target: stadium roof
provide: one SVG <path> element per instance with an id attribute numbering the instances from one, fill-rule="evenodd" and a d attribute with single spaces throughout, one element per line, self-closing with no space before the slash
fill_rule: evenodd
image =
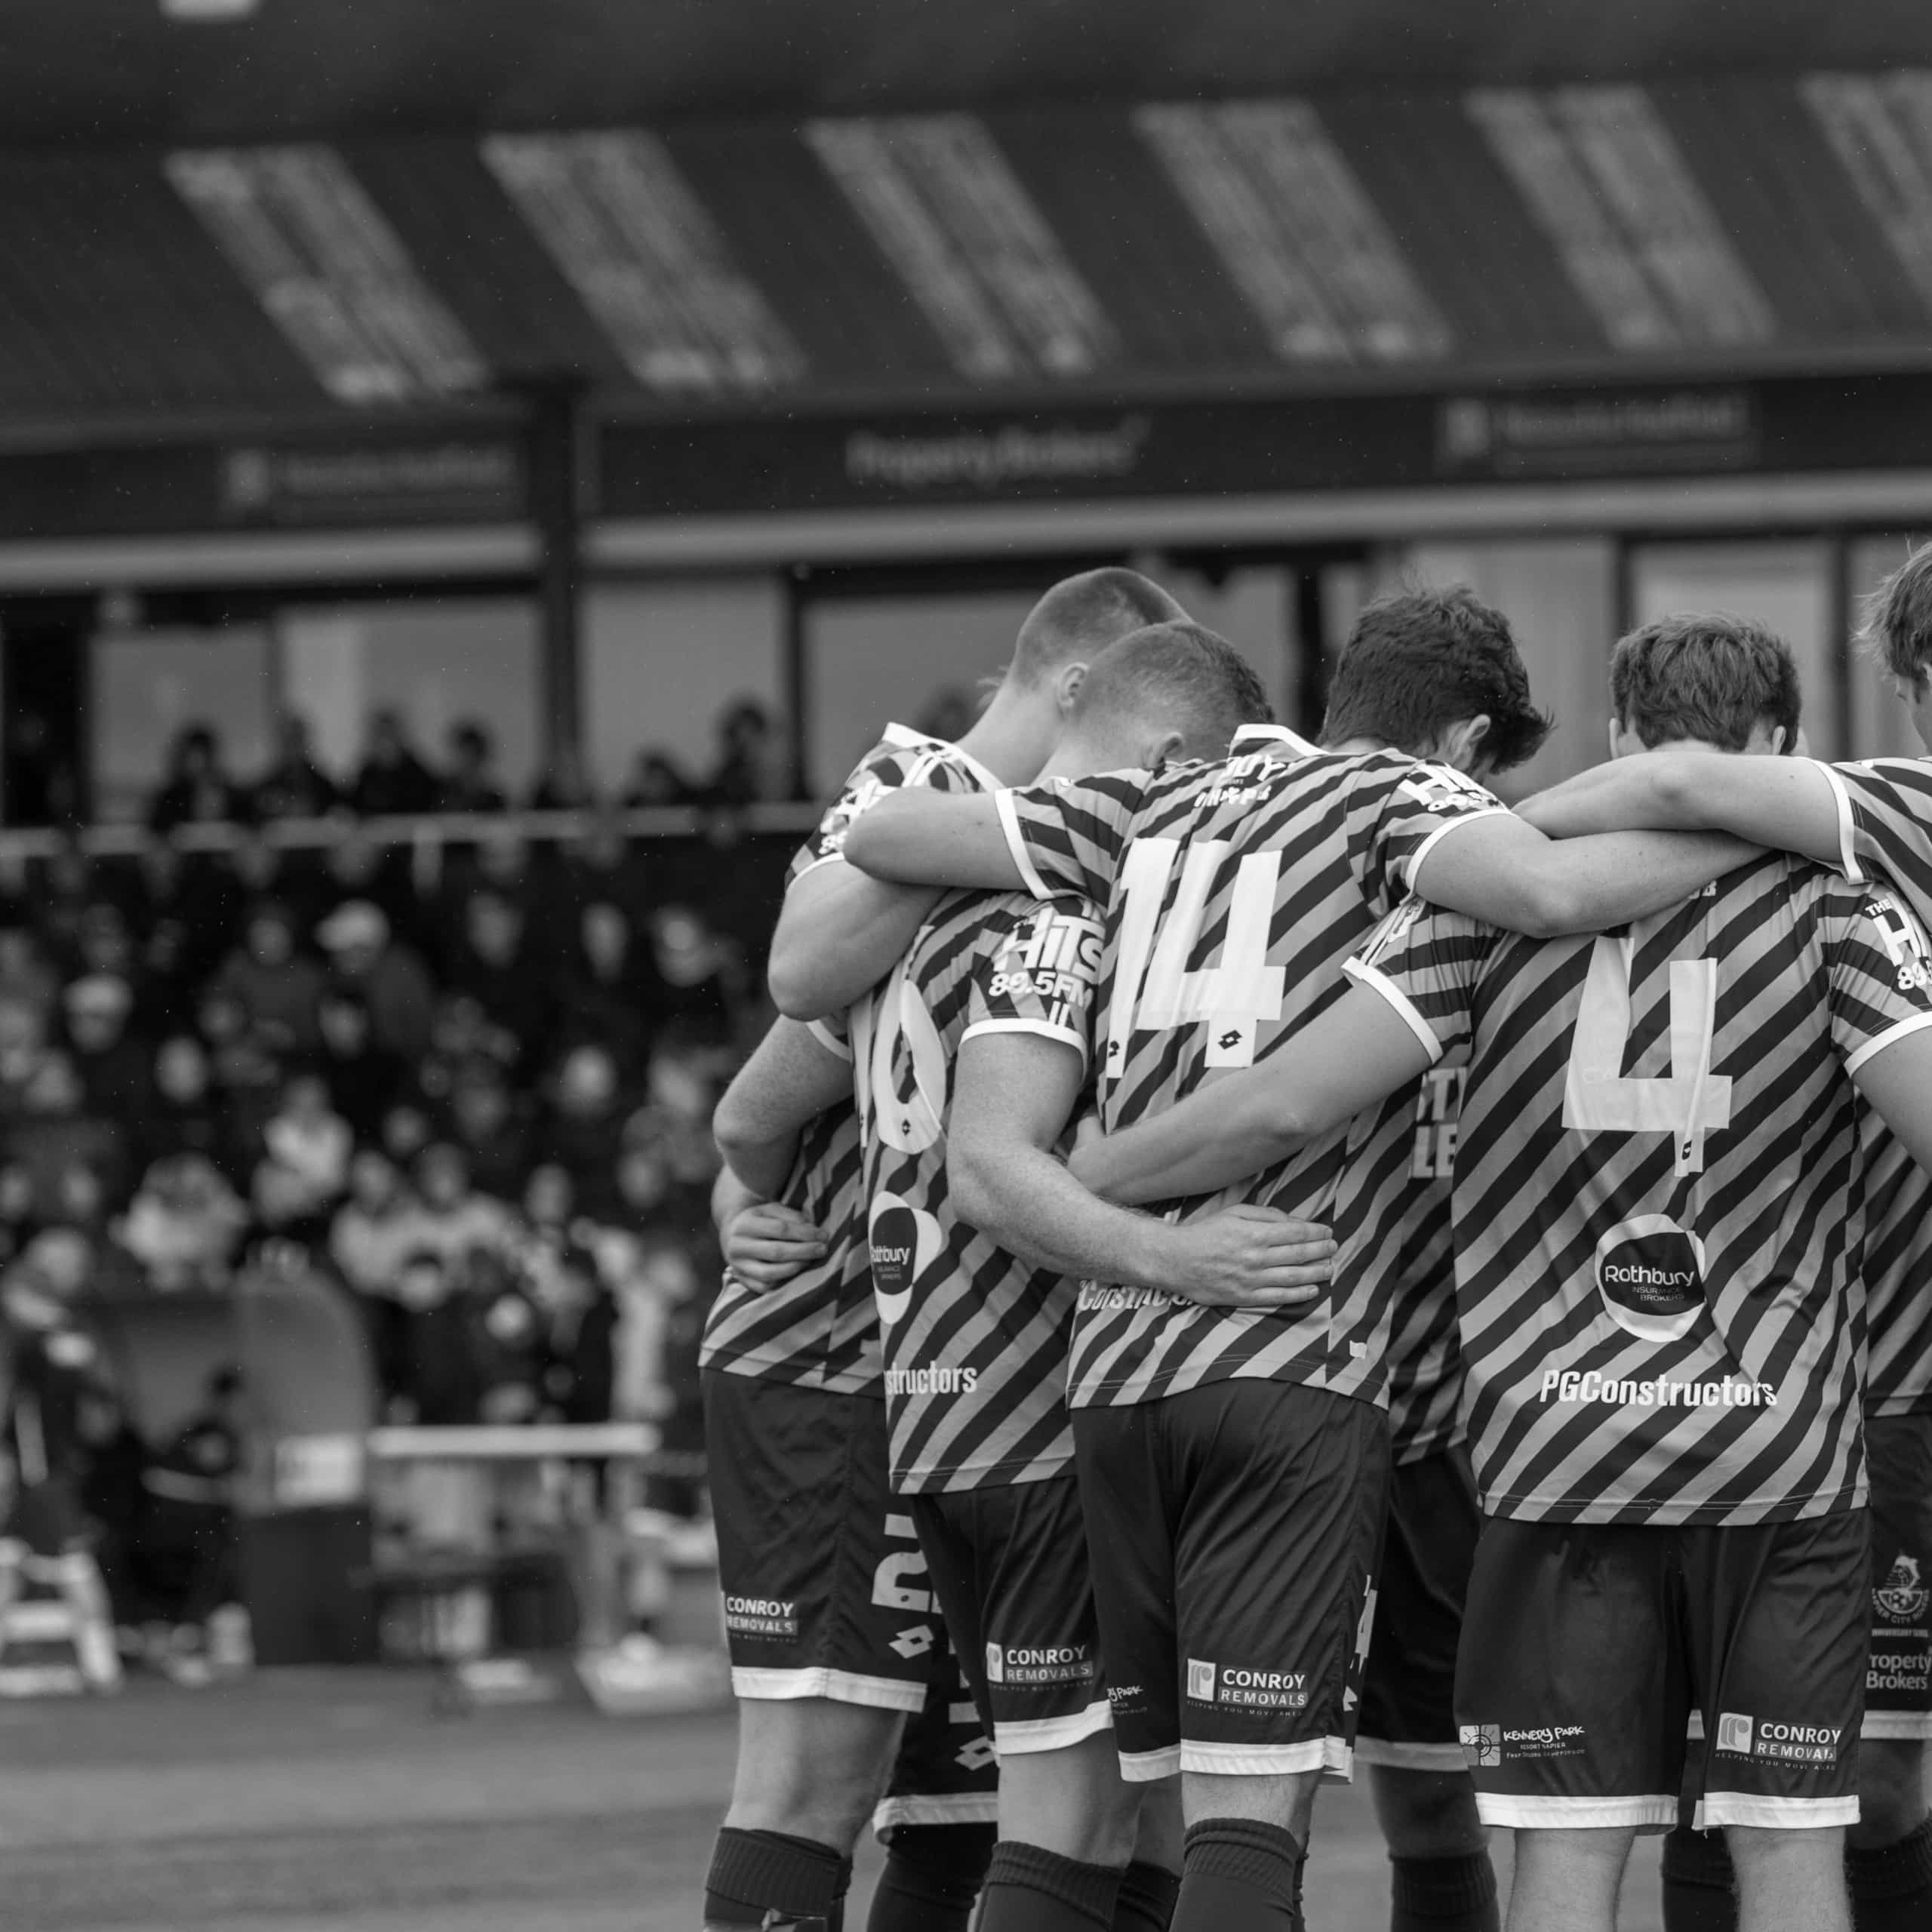
<path id="1" fill-rule="evenodd" d="M 242 18 L 188 23 L 166 16 L 164 0 L 8 0 L 0 20 L 0 144 L 266 141 L 355 131 L 580 126 L 705 115 L 902 112 L 1051 100 L 1121 100 L 1334 90 L 1390 85 L 1684 78 L 1730 72 L 1876 68 L 1932 62 L 1932 11 L 1919 0 L 258 0 Z"/>

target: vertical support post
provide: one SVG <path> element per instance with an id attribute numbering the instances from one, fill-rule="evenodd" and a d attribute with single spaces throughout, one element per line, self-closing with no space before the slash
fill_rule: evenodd
<path id="1" fill-rule="evenodd" d="M 780 581 L 783 599 L 780 691 L 786 719 L 788 777 L 787 796 L 795 800 L 808 796 L 806 748 L 806 641 L 808 569 L 796 565 L 784 572 Z"/>
<path id="2" fill-rule="evenodd" d="M 568 376 L 544 378 L 529 384 L 528 427 L 530 512 L 537 535 L 542 709 L 545 754 L 552 771 L 579 758 L 581 751 L 581 605 L 586 448 L 582 381 Z"/>
<path id="3" fill-rule="evenodd" d="M 1295 728 L 1312 739 L 1319 733 L 1327 709 L 1325 614 L 1321 561 L 1310 559 L 1294 567 L 1294 621 L 1299 654 L 1294 683 Z"/>

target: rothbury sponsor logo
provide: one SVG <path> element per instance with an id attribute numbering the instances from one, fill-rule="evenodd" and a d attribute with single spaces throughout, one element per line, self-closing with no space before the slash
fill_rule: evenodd
<path id="1" fill-rule="evenodd" d="M 1597 1279 L 1607 1311 L 1617 1325 L 1646 1340 L 1672 1340 L 1690 1331 L 1703 1306 L 1704 1254 L 1698 1238 L 1665 1216 L 1643 1216 L 1623 1223 L 1603 1235 L 1595 1249 Z"/>

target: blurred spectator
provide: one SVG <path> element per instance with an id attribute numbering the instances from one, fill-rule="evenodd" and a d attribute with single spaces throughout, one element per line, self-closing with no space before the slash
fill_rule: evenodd
<path id="1" fill-rule="evenodd" d="M 517 1066 L 527 1069 L 539 1063 L 547 1046 L 553 1015 L 552 983 L 546 963 L 529 940 L 526 915 L 521 906 L 497 890 L 478 890 L 468 898 L 450 967 L 449 979 L 452 989 L 474 999 L 486 1016 L 514 1042 Z"/>
<path id="2" fill-rule="evenodd" d="M 44 1028 L 51 1020 L 60 991 L 60 978 L 45 959 L 33 933 L 19 925 L 0 926 L 0 1001 L 16 1001 L 32 1010 Z"/>
<path id="3" fill-rule="evenodd" d="M 504 1426 L 534 1421 L 541 1405 L 546 1366 L 546 1324 L 528 1287 L 503 1254 L 479 1249 L 466 1257 L 463 1286 L 477 1324 L 480 1418 L 487 1423 Z"/>
<path id="4" fill-rule="evenodd" d="M 596 799 L 579 752 L 573 749 L 560 751 L 532 789 L 528 802 L 533 810 L 581 810 L 593 806 Z"/>
<path id="5" fill-rule="evenodd" d="M 146 1499 L 138 1527 L 139 1558 L 152 1611 L 174 1629 L 176 1641 L 170 1657 L 171 1674 L 189 1684 L 206 1681 L 205 1629 L 217 1610 L 237 1601 L 242 1591 L 235 1524 L 235 1485 L 242 1466 L 242 1373 L 231 1364 L 213 1371 L 205 1384 L 201 1404 L 172 1438 L 148 1461 L 142 1478 Z"/>
<path id="6" fill-rule="evenodd" d="M 183 728 L 174 742 L 161 787 L 151 802 L 147 816 L 149 829 L 165 833 L 183 823 L 231 821 L 244 816 L 245 794 L 223 767 L 218 737 L 211 726 L 197 723 Z"/>
<path id="7" fill-rule="evenodd" d="M 386 707 L 371 714 L 366 756 L 349 792 L 349 803 L 363 816 L 406 815 L 436 810 L 441 792 L 436 779 L 409 743 L 400 713 Z"/>
<path id="8" fill-rule="evenodd" d="M 184 1154 L 166 1157 L 149 1169 L 119 1229 L 120 1244 L 143 1266 L 153 1287 L 163 1291 L 225 1288 L 230 1278 L 232 1261 L 249 1220 L 248 1210 L 220 1172 L 199 1155 Z"/>
<path id="9" fill-rule="evenodd" d="M 663 906 L 651 916 L 651 928 L 653 962 L 660 984 L 663 1017 L 712 1045 L 722 1047 L 731 1039 L 731 1012 L 743 986 L 743 964 L 734 948 L 693 908 L 682 904 Z"/>
<path id="10" fill-rule="evenodd" d="M 549 1084 L 550 1118 L 542 1135 L 540 1152 L 543 1161 L 568 1173 L 580 1211 L 596 1219 L 608 1219 L 617 1212 L 617 1169 L 624 1127 L 617 1066 L 611 1053 L 601 1045 L 586 1044 L 572 1048 L 560 1062 Z"/>
<path id="11" fill-rule="evenodd" d="M 315 761 L 309 724 L 299 714 L 288 712 L 278 720 L 275 750 L 269 768 L 253 787 L 250 795 L 252 816 L 260 820 L 322 817 L 338 803 L 340 795 L 336 786 Z"/>
<path id="12" fill-rule="evenodd" d="M 574 922 L 577 941 L 565 977 L 565 1038 L 603 1044 L 626 1066 L 641 1065 L 656 1022 L 665 1004 L 665 992 L 649 940 L 618 906 L 598 898 L 583 905 Z"/>
<path id="13" fill-rule="evenodd" d="M 91 1114 L 130 1123 L 145 1119 L 151 1110 L 150 1069 L 146 1047 L 129 1032 L 134 997 L 126 980 L 109 973 L 91 973 L 68 984 L 64 995 L 66 1038 L 80 1081 L 85 1107 Z"/>
<path id="14" fill-rule="evenodd" d="M 441 784 L 438 802 L 441 810 L 459 812 L 500 812 L 506 808 L 507 795 L 495 771 L 495 745 L 489 732 L 477 721 L 466 720 L 452 727 L 448 738 L 450 762 Z"/>
<path id="15" fill-rule="evenodd" d="M 364 1295 L 394 1295 L 405 1255 L 413 1247 L 411 1205 L 399 1171 L 383 1154 L 367 1148 L 355 1153 L 350 1164 L 348 1197 L 335 1214 L 327 1242 L 329 1255 L 347 1284 Z"/>
<path id="16" fill-rule="evenodd" d="M 281 1104 L 262 1129 L 263 1152 L 252 1177 L 251 1192 L 257 1216 L 269 1231 L 319 1245 L 326 1235 L 328 1218 L 346 1190 L 355 1140 L 349 1124 L 334 1111 L 326 1082 L 313 1074 L 297 1074 L 287 1081 Z"/>
<path id="17" fill-rule="evenodd" d="M 472 1424 L 481 1420 L 482 1374 L 473 1309 L 454 1278 L 457 1260 L 432 1247 L 408 1252 L 398 1280 L 402 1340 L 396 1367 L 393 1418 L 428 1426 Z"/>
<path id="18" fill-rule="evenodd" d="M 528 1169 L 529 1145 L 518 1104 L 502 1069 L 492 1061 L 476 1058 L 455 1068 L 446 1105 L 451 1140 L 464 1155 L 474 1182 L 486 1195 L 512 1198 L 521 1191 Z"/>
<path id="19" fill-rule="evenodd" d="M 340 906 L 317 929 L 317 940 L 328 954 L 335 986 L 359 996 L 368 1014 L 371 1041 L 379 1051 L 414 1060 L 429 1047 L 435 992 L 423 962 L 411 949 L 393 939 L 389 918 L 377 905 L 358 898 Z"/>
<path id="20" fill-rule="evenodd" d="M 542 1306 L 548 1327 L 544 1395 L 558 1420 L 568 1424 L 590 1425 L 610 1421 L 614 1416 L 620 1312 L 617 1296 L 590 1251 L 573 1246 L 563 1251 L 558 1266 L 544 1277 Z"/>
<path id="21" fill-rule="evenodd" d="M 191 1033 L 176 1033 L 164 1039 L 155 1053 L 152 1091 L 147 1113 L 140 1124 L 145 1165 L 174 1153 L 193 1154 L 219 1168 L 232 1161 L 235 1151 L 229 1140 L 221 1101 L 213 1085 L 208 1055 L 201 1039 Z"/>
<path id="22" fill-rule="evenodd" d="M 417 1156 L 413 1172 L 415 1198 L 411 1210 L 411 1249 L 436 1254 L 453 1264 L 476 1247 L 501 1251 L 509 1247 L 515 1226 L 511 1211 L 503 1201 L 474 1191 L 467 1160 L 462 1151 L 448 1142 L 432 1142 Z"/>
<path id="23" fill-rule="evenodd" d="M 675 760 L 666 752 L 645 749 L 637 754 L 631 783 L 622 797 L 624 807 L 632 809 L 685 804 L 691 801 L 694 788 Z"/>
<path id="24" fill-rule="evenodd" d="M 318 1008 L 321 1045 L 318 1060 L 335 1106 L 361 1143 L 373 1143 L 379 1136 L 383 1118 L 405 1091 L 408 1065 L 403 1057 L 377 1044 L 370 1009 L 361 992 L 337 983 L 328 988 Z"/>
<path id="25" fill-rule="evenodd" d="M 740 807 L 783 796 L 789 788 L 784 765 L 786 753 L 778 741 L 769 712 L 755 700 L 740 699 L 726 708 L 717 725 L 717 751 L 713 766 L 701 789 L 705 802 Z"/>
<path id="26" fill-rule="evenodd" d="M 288 906 L 269 900 L 256 904 L 248 915 L 241 946 L 225 961 L 214 983 L 217 989 L 235 998 L 263 1042 L 272 1051 L 311 1051 L 318 1041 L 318 1004 L 327 980 L 320 965 L 298 951 L 294 920 Z"/>

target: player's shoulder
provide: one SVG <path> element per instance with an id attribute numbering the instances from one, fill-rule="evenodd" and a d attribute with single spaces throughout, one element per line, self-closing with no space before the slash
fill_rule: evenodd
<path id="1" fill-rule="evenodd" d="M 998 780 L 958 745 L 897 723 L 888 723 L 877 741 L 854 768 L 847 780 L 848 789 L 869 781 L 888 787 L 958 779 L 978 788 L 997 789 Z"/>

